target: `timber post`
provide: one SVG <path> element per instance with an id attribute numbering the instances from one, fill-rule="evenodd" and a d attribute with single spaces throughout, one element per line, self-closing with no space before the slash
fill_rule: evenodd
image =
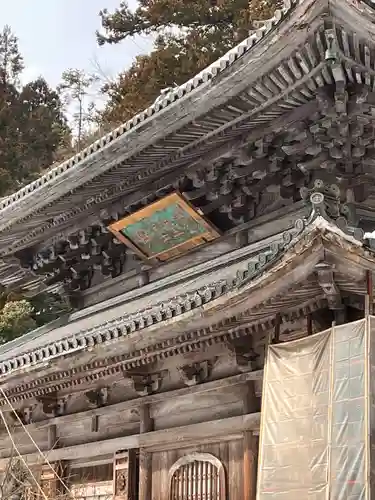
<path id="1" fill-rule="evenodd" d="M 68 462 L 56 462 L 51 464 L 46 464 L 42 466 L 40 480 L 40 486 L 46 498 L 51 499 L 55 499 L 59 496 L 61 497 L 68 496 L 67 486 L 68 468 Z"/>
<path id="2" fill-rule="evenodd" d="M 127 451 L 115 453 L 114 462 L 113 481 L 114 483 L 114 494 L 113 498 L 116 500 L 136 500 L 136 454 L 135 450 L 129 450 Z"/>
<path id="3" fill-rule="evenodd" d="M 48 446 L 50 450 L 56 448 L 58 445 L 57 428 L 56 424 L 50 424 L 48 428 Z"/>
<path id="4" fill-rule="evenodd" d="M 373 277 L 372 272 L 368 270 L 366 273 L 366 285 L 365 306 L 365 316 L 367 316 L 373 314 L 373 300 L 374 302 L 373 293 Z"/>
<path id="5" fill-rule="evenodd" d="M 152 455 L 144 449 L 140 447 L 139 456 L 139 500 L 151 500 L 152 486 Z M 150 415 L 150 405 L 146 404 L 140 407 L 140 434 L 149 432 L 153 430 L 153 421 Z"/>
<path id="6" fill-rule="evenodd" d="M 244 500 L 255 500 L 256 496 L 256 478 L 257 456 L 256 447 L 257 449 L 257 440 L 254 435 L 252 431 L 244 431 L 243 443 L 244 447 L 243 461 L 244 477 Z"/>
<path id="7" fill-rule="evenodd" d="M 256 495 L 257 443 L 257 439 L 252 431 L 246 429 L 243 433 L 243 500 L 255 500 Z M 253 383 L 250 384 L 246 384 L 244 388 L 243 406 L 244 414 L 248 414 L 257 410 L 258 401 L 256 397 Z"/>

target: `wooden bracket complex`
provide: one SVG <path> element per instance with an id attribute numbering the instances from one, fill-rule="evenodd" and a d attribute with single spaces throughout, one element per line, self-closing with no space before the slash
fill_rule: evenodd
<path id="1" fill-rule="evenodd" d="M 253 371 L 256 367 L 256 362 L 259 356 L 253 348 L 253 343 L 251 337 L 245 337 L 238 339 L 234 339 L 228 342 L 228 346 L 234 358 L 238 368 L 242 372 Z"/>
<path id="2" fill-rule="evenodd" d="M 18 426 L 20 422 L 21 421 L 23 425 L 28 425 L 32 423 L 33 421 L 33 412 L 34 408 L 32 405 L 21 410 L 15 410 L 11 412 L 10 413 L 12 419 Z"/>
<path id="3" fill-rule="evenodd" d="M 162 380 L 162 373 L 148 374 L 139 374 L 127 372 L 125 375 L 131 379 L 134 391 L 141 396 L 146 396 L 156 392 L 160 389 Z"/>
<path id="4" fill-rule="evenodd" d="M 96 390 L 88 391 L 84 394 L 91 408 L 97 408 L 106 405 L 108 401 L 108 389 L 107 388 L 103 388 Z"/>
<path id="5" fill-rule="evenodd" d="M 318 282 L 320 286 L 323 291 L 328 303 L 329 308 L 333 310 L 338 310 L 343 308 L 343 305 L 340 291 L 334 280 L 334 271 L 331 265 L 325 262 L 321 262 L 316 265 L 316 271 Z"/>
<path id="6" fill-rule="evenodd" d="M 45 415 L 51 417 L 55 417 L 63 415 L 65 413 L 66 405 L 66 398 L 58 398 L 57 393 L 53 391 L 53 393 L 48 394 L 38 397 L 37 399 L 42 406 L 42 410 Z"/>
<path id="7" fill-rule="evenodd" d="M 196 385 L 203 382 L 210 376 L 213 365 L 216 360 L 208 360 L 201 362 L 197 362 L 189 365 L 185 365 L 178 368 L 179 373 L 181 378 L 185 385 L 190 386 Z"/>

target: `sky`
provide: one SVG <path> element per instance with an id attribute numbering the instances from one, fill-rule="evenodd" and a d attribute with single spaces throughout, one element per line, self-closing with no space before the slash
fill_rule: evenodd
<path id="1" fill-rule="evenodd" d="M 1 25 L 9 24 L 19 40 L 19 48 L 24 58 L 25 68 L 22 78 L 23 83 L 42 75 L 50 85 L 55 86 L 59 83 L 62 72 L 69 68 L 83 69 L 89 72 L 97 72 L 98 66 L 106 78 L 114 78 L 120 72 L 128 67 L 137 54 L 147 52 L 152 45 L 146 37 L 141 37 L 134 40 L 127 40 L 117 45 L 98 47 L 96 42 L 95 31 L 100 28 L 100 19 L 98 14 L 101 9 L 106 8 L 111 12 L 120 5 L 120 0 L 0 0 Z M 129 6 L 134 7 L 137 1 L 129 0 Z"/>

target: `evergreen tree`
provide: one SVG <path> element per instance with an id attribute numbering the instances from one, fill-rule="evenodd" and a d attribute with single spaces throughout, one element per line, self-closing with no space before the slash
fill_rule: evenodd
<path id="1" fill-rule="evenodd" d="M 69 130 L 58 93 L 49 87 L 45 80 L 41 78 L 22 86 L 20 82 L 23 68 L 23 59 L 19 52 L 17 38 L 6 25 L 0 34 L 0 196 L 8 193 L 31 181 L 52 164 L 62 147 L 69 145 Z M 56 295 L 46 294 L 29 299 L 24 297 L 22 291 L 10 292 L 0 286 L 0 343 L 4 343 L 21 335 L 58 317 L 69 309 L 67 304 Z"/>
<path id="2" fill-rule="evenodd" d="M 106 86 L 104 90 L 110 97 L 103 115 L 103 120 L 115 123 L 126 120 L 152 103 L 164 88 L 180 85 L 220 57 L 228 50 L 245 37 L 254 26 L 254 20 L 261 20 L 271 17 L 276 8 L 282 4 L 281 0 L 215 0 L 192 0 L 188 2 L 181 0 L 140 0 L 138 8 L 133 12 L 124 1 L 114 13 L 104 10 L 100 13 L 103 31 L 96 34 L 100 45 L 118 43 L 127 38 L 137 35 L 157 35 L 154 49 L 151 54 L 138 57 L 129 69 L 120 76 L 117 82 Z"/>
<path id="3" fill-rule="evenodd" d="M 19 123 L 14 115 L 19 109 L 18 91 L 13 85 L 4 83 L 0 80 L 0 196 L 5 194 L 17 186 L 17 182 L 18 176 L 16 175 L 18 163 L 19 151 L 21 146 L 18 142 L 20 138 L 19 135 Z"/>
<path id="4" fill-rule="evenodd" d="M 12 32 L 10 26 L 6 25 L 0 33 L 0 83 L 4 86 L 9 84 L 16 85 L 19 81 L 19 77 L 24 67 L 23 60 L 18 47 L 18 39 Z"/>
<path id="5" fill-rule="evenodd" d="M 71 306 L 66 298 L 57 294 L 51 293 L 41 293 L 28 300 L 33 310 L 31 314 L 32 319 L 35 321 L 37 327 L 42 326 L 63 316 L 71 311 Z"/>
<path id="6" fill-rule="evenodd" d="M 121 2 L 120 7 L 110 14 L 106 8 L 100 14 L 104 33 L 97 32 L 98 44 L 111 43 L 116 43 L 134 35 L 145 34 L 159 34 L 162 29 L 178 28 L 188 33 L 194 33 L 201 36 L 208 32 L 215 33 L 219 43 L 223 34 L 238 40 L 247 36 L 249 30 L 253 28 L 253 21 L 271 17 L 275 9 L 282 4 L 282 0 L 191 0 L 187 2 L 183 0 L 140 0 L 138 8 L 133 12 L 125 1 Z"/>
<path id="7" fill-rule="evenodd" d="M 17 38 L 6 25 L 0 35 L 0 196 L 8 193 L 19 188 L 26 183 L 31 181 L 52 164 L 58 151 L 68 141 L 69 131 L 58 94 L 50 88 L 42 77 L 22 87 L 20 83 L 20 79 L 23 68 L 23 59 L 19 52 Z"/>
<path id="8" fill-rule="evenodd" d="M 26 300 L 21 300 L 17 301 L 10 301 L 6 303 L 0 313 L 0 345 L 21 336 L 29 331 L 33 330 L 36 327 L 36 323 L 32 316 L 33 309 L 30 303 Z"/>
<path id="9" fill-rule="evenodd" d="M 92 114 L 94 111 L 94 107 L 92 102 L 87 102 L 87 98 L 89 97 L 89 92 L 92 87 L 98 80 L 95 75 L 86 74 L 83 70 L 75 69 L 68 69 L 62 75 L 62 81 L 58 88 L 58 90 L 66 106 L 74 105 L 75 109 L 73 114 L 73 118 L 76 128 L 76 147 L 77 151 L 81 151 L 81 144 L 86 132 L 85 125 L 90 124 Z"/>
<path id="10" fill-rule="evenodd" d="M 18 49 L 18 43 L 17 38 L 13 35 L 9 26 L 5 26 L 0 33 L 0 195 L 5 194 L 14 183 L 15 158 L 17 157 L 18 124 L 14 113 L 19 104 L 18 93 L 16 86 L 19 81 L 19 77 L 23 67 L 23 61 Z"/>
<path id="11" fill-rule="evenodd" d="M 25 298 L 22 290 L 14 290 L 10 292 L 0 285 L 0 344 L 3 344 L 21 336 L 36 328 L 51 322 L 70 312 L 71 308 L 67 300 L 59 295 L 50 293 L 42 293 L 30 298 Z"/>
<path id="12" fill-rule="evenodd" d="M 62 111 L 62 105 L 58 93 L 49 87 L 44 78 L 40 77 L 34 81 L 29 83 L 22 88 L 19 94 L 18 118 L 19 128 L 20 144 L 19 169 L 18 173 L 20 182 L 27 182 L 38 176 L 44 170 L 50 167 L 55 159 L 56 153 L 60 147 L 69 141 L 69 129 L 64 115 Z"/>

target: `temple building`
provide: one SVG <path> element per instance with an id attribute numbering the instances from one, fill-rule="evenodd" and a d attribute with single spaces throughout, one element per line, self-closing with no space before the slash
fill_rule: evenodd
<path id="1" fill-rule="evenodd" d="M 33 473 L 28 492 L 46 500 L 68 495 L 80 500 L 230 500 L 371 499 L 374 415 L 372 383 L 373 275 L 375 268 L 375 2 L 371 0 L 286 0 L 274 16 L 216 62 L 183 85 L 166 91 L 147 109 L 70 159 L 0 202 L 0 282 L 9 289 L 21 287 L 31 296 L 48 290 L 67 296 L 73 312 L 0 348 L 0 474 L 7 476 L 12 458 Z M 14 471 L 0 493 L 23 481 Z"/>

